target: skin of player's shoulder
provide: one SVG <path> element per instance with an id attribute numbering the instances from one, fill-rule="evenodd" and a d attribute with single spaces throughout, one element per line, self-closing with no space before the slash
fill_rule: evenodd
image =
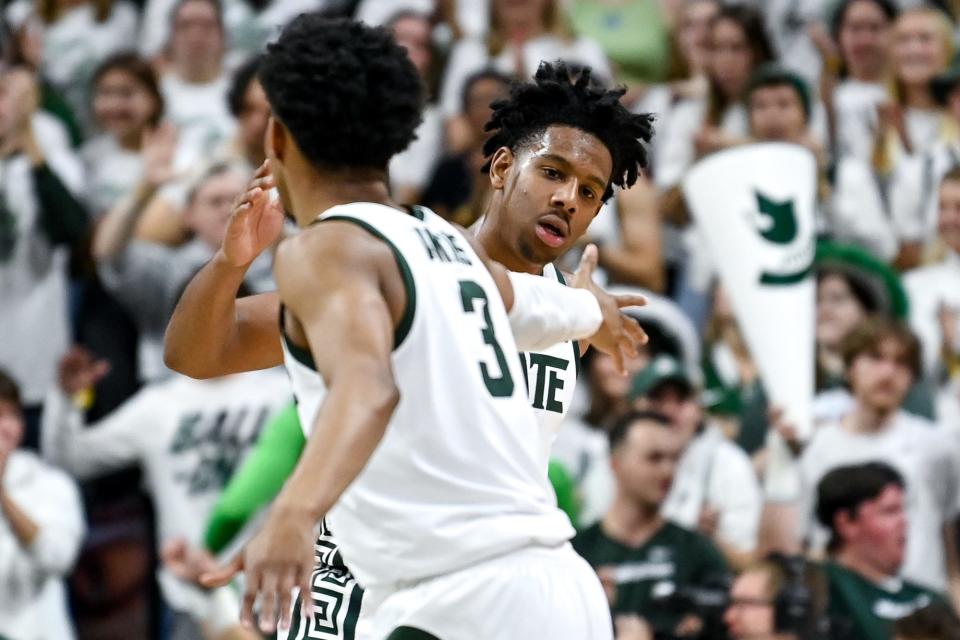
<path id="1" fill-rule="evenodd" d="M 407 301 L 403 278 L 394 255 L 389 245 L 361 227 L 348 221 L 331 220 L 315 224 L 303 229 L 300 233 L 283 241 L 277 249 L 274 268 L 275 276 L 282 301 L 295 316 L 309 315 L 309 309 L 316 308 L 322 298 L 328 298 L 336 292 L 378 290 L 386 301 L 395 322 L 403 315 Z"/>
<path id="2" fill-rule="evenodd" d="M 283 280 L 292 284 L 301 279 L 317 282 L 317 276 L 328 281 L 330 277 L 352 273 L 358 276 L 363 272 L 368 272 L 372 266 L 388 267 L 392 264 L 393 257 L 388 245 L 357 225 L 344 221 L 333 220 L 311 225 L 280 243 L 276 253 L 275 269 L 278 280 Z"/>

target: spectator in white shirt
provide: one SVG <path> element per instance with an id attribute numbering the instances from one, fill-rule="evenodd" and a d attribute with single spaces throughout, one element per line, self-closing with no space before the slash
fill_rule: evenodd
<path id="1" fill-rule="evenodd" d="M 920 372 L 920 347 L 916 338 L 904 324 L 874 317 L 866 321 L 845 341 L 844 350 L 847 381 L 854 399 L 853 409 L 836 422 L 819 427 L 803 450 L 800 462 L 802 494 L 800 498 L 801 536 L 807 535 L 814 551 L 823 549 L 826 542 L 825 531 L 814 527 L 815 487 L 828 472 L 841 466 L 877 461 L 891 465 L 905 477 L 907 488 L 907 514 L 910 528 L 903 577 L 943 593 L 948 586 L 945 525 L 956 515 L 958 500 L 958 463 L 960 455 L 956 438 L 926 420 L 903 411 L 902 406 L 908 390 Z"/>
<path id="2" fill-rule="evenodd" d="M 872 156 L 876 168 L 884 176 L 888 175 L 902 159 L 915 155 L 921 156 L 932 148 L 937 141 L 956 137 L 957 131 L 936 100 L 931 87 L 931 80 L 947 67 L 954 50 L 952 31 L 949 21 L 937 8 L 927 6 L 904 11 L 894 24 L 892 52 L 893 84 L 893 99 L 880 106 L 878 127 Z"/>
<path id="3" fill-rule="evenodd" d="M 911 306 L 910 324 L 921 340 L 926 374 L 938 383 L 947 381 L 951 377 L 960 378 L 958 367 L 960 363 L 960 167 L 954 166 L 942 179 L 939 189 L 938 237 L 941 244 L 942 260 L 928 266 L 909 272 L 904 279 L 910 296 Z"/>
<path id="4" fill-rule="evenodd" d="M 658 148 L 660 155 L 656 159 L 656 184 L 662 192 L 677 186 L 688 167 L 699 157 L 744 140 L 748 134 L 747 114 L 742 99 L 748 81 L 756 68 L 773 59 L 773 50 L 766 34 L 762 17 L 756 10 L 745 6 L 723 6 L 712 21 L 710 31 L 710 56 L 707 68 L 709 91 L 706 99 L 695 99 L 682 102 L 674 108 L 667 128 L 659 133 L 662 140 Z"/>
<path id="5" fill-rule="evenodd" d="M 170 42 L 170 68 L 161 76 L 161 90 L 164 98 L 166 118 L 179 129 L 180 144 L 192 152 L 192 157 L 199 160 L 231 136 L 235 123 L 229 112 L 226 98 L 230 79 L 224 67 L 225 38 L 222 9 L 219 0 L 180 0 L 171 14 L 172 24 Z"/>
<path id="6" fill-rule="evenodd" d="M 490 0 L 490 26 L 486 38 L 465 38 L 455 45 L 449 58 L 441 92 L 440 106 L 447 123 L 447 137 L 450 150 L 456 152 L 463 150 L 470 139 L 465 124 L 456 118 L 460 111 L 463 86 L 468 76 L 490 65 L 502 73 L 521 79 L 531 77 L 536 71 L 541 61 L 561 60 L 591 67 L 595 77 L 610 79 L 612 75 L 608 61 L 601 47 L 591 39 L 570 37 L 561 0 Z"/>
<path id="7" fill-rule="evenodd" d="M 18 387 L 11 377 L 0 371 L 0 637 L 16 640 L 46 640 L 53 638 L 73 639 L 73 632 L 65 598 L 63 579 L 72 568 L 85 533 L 85 524 L 78 490 L 72 480 L 60 471 L 44 463 L 32 453 L 20 448 L 24 431 L 24 420 Z"/>
<path id="8" fill-rule="evenodd" d="M 892 220 L 901 244 L 901 253 L 910 258 L 901 266 L 908 267 L 917 266 L 936 242 L 939 204 L 939 186 L 945 175 L 960 164 L 960 59 L 956 58 L 948 69 L 935 77 L 931 83 L 932 92 L 939 104 L 945 107 L 949 117 L 949 128 L 955 135 L 943 137 L 926 153 L 913 155 L 902 159 L 896 166 L 889 185 L 889 197 Z"/>
<path id="9" fill-rule="evenodd" d="M 420 202 L 420 198 L 443 151 L 443 120 L 439 107 L 435 104 L 432 93 L 437 82 L 438 68 L 438 55 L 432 42 L 433 24 L 429 15 L 408 11 L 403 11 L 393 16 L 385 26 L 392 31 L 395 41 L 404 48 L 423 80 L 428 92 L 427 100 L 422 112 L 422 120 L 415 133 L 416 137 L 406 149 L 393 157 L 388 166 L 389 183 L 394 199 L 401 204 L 414 204 Z"/>
<path id="10" fill-rule="evenodd" d="M 834 115 L 835 151 L 840 156 L 852 156 L 864 161 L 870 161 L 874 142 L 874 131 L 877 125 L 877 106 L 887 100 L 888 93 L 885 81 L 889 68 L 892 25 L 897 15 L 897 7 L 889 0 L 843 0 L 835 10 L 831 22 L 831 32 L 837 52 L 827 60 L 825 75 L 840 77 L 833 91 L 831 107 Z"/>
<path id="11" fill-rule="evenodd" d="M 290 402 L 289 381 L 279 368 L 199 381 L 182 376 L 145 387 L 109 415 L 88 427 L 71 397 L 87 387 L 102 375 L 106 366 L 81 349 L 73 349 L 60 363 L 60 386 L 48 393 L 43 422 L 43 454 L 79 479 L 88 479 L 139 463 L 157 515 L 157 550 L 169 542 L 181 539 L 199 547 L 207 518 L 233 471 L 242 463 L 269 417 Z M 204 592 L 175 578 L 165 568 L 157 575 L 165 601 L 176 613 L 173 624 L 177 630 L 194 629 L 194 635 L 171 635 L 175 638 L 196 638 L 197 625 L 205 626 L 210 640 L 226 633 L 238 633 L 239 639 L 253 637 L 239 629 L 239 600 L 229 587 Z"/>
<path id="12" fill-rule="evenodd" d="M 149 130 L 158 125 L 163 114 L 163 101 L 155 73 L 147 62 L 133 53 L 121 53 L 110 57 L 95 72 L 93 82 L 93 100 L 94 120 L 103 133 L 86 143 L 81 150 L 87 177 L 86 199 L 94 217 L 104 214 L 123 197 L 131 192 L 141 178 L 143 167 L 141 154 L 145 136 Z"/>
<path id="13" fill-rule="evenodd" d="M 28 429 L 27 444 L 34 445 L 35 423 L 45 390 L 54 381 L 57 359 L 67 347 L 69 338 L 66 259 L 67 247 L 76 245 L 86 232 L 87 215 L 77 196 L 83 181 L 82 167 L 78 159 L 66 149 L 43 150 L 33 116 L 37 113 L 38 99 L 35 75 L 25 68 L 17 67 L 0 71 L 0 337 L 0 365 L 10 371 L 22 386 Z"/>
<path id="14" fill-rule="evenodd" d="M 59 0 L 44 2 L 31 2 L 27 0 L 19 0 L 10 4 L 6 12 L 10 21 L 26 31 L 26 37 L 37 39 L 40 45 L 36 50 L 39 59 L 31 60 L 62 94 L 86 130 L 90 131 L 90 92 L 92 75 L 99 64 L 111 54 L 133 48 L 136 42 L 137 12 L 133 4 L 124 0 L 79 1 Z"/>

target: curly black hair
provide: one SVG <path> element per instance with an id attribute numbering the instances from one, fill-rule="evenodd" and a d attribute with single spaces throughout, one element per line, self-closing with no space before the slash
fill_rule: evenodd
<path id="1" fill-rule="evenodd" d="M 607 147 L 613 162 L 611 176 L 603 197 L 604 202 L 613 195 L 613 185 L 627 189 L 635 183 L 641 170 L 647 166 L 647 151 L 644 145 L 650 142 L 653 134 L 653 114 L 632 114 L 619 100 L 627 92 L 625 88 L 608 89 L 593 79 L 589 67 L 569 68 L 563 61 L 553 63 L 541 62 L 532 82 L 513 83 L 509 98 L 492 103 L 493 113 L 484 130 L 493 133 L 484 144 L 483 153 L 489 159 L 481 170 L 488 173 L 493 155 L 500 147 L 506 147 L 515 153 L 542 135 L 549 126 L 565 125 L 579 129 L 596 137 Z"/>
<path id="2" fill-rule="evenodd" d="M 397 45 L 389 31 L 350 20 L 311 13 L 298 16 L 285 28 L 277 41 L 269 46 L 260 66 L 259 77 L 275 117 L 287 127 L 302 152 L 319 169 L 368 169 L 385 170 L 389 160 L 409 145 L 421 120 L 423 89 L 420 77 L 403 48 Z"/>
<path id="3" fill-rule="evenodd" d="M 230 84 L 227 95 L 227 102 L 230 113 L 237 119 L 241 115 L 244 107 L 244 99 L 251 84 L 257 77 L 263 56 L 260 54 L 253 56 L 236 69 L 231 77 Z"/>

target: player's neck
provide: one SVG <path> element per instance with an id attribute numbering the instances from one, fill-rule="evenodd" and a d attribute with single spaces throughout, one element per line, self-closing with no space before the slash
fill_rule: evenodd
<path id="1" fill-rule="evenodd" d="M 487 215 L 475 230 L 475 236 L 489 257 L 513 272 L 536 274 L 541 274 L 545 265 L 541 263 L 531 262 L 525 259 L 509 246 L 499 234 L 494 219 Z"/>
<path id="2" fill-rule="evenodd" d="M 612 538 L 628 546 L 635 547 L 641 546 L 657 533 L 664 523 L 659 507 L 654 505 L 644 505 L 621 494 L 617 494 L 613 504 L 603 519 L 602 524 L 605 533 Z"/>
<path id="3" fill-rule="evenodd" d="M 893 577 L 867 561 L 851 549 L 845 549 L 837 554 L 834 559 L 837 564 L 851 571 L 876 584 L 882 583 Z"/>
<path id="4" fill-rule="evenodd" d="M 299 226 L 304 227 L 314 222 L 319 215 L 335 206 L 360 202 L 369 202 L 392 207 L 402 211 L 400 207 L 391 200 L 385 176 L 377 173 L 363 174 L 330 173 L 322 175 L 317 174 L 307 179 L 292 180 L 289 188 L 292 212 Z"/>

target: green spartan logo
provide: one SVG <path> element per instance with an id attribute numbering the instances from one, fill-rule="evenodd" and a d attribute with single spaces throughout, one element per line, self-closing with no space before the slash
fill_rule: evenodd
<path id="1" fill-rule="evenodd" d="M 756 224 L 760 235 L 770 243 L 780 245 L 788 245 L 796 239 L 798 232 L 798 226 L 793 199 L 779 202 L 765 196 L 758 191 L 755 192 L 759 214 L 756 218 Z M 809 274 L 810 264 L 799 271 L 787 273 L 774 273 L 764 272 L 761 276 L 761 283 L 771 285 L 783 285 L 792 284 L 803 280 Z"/>

